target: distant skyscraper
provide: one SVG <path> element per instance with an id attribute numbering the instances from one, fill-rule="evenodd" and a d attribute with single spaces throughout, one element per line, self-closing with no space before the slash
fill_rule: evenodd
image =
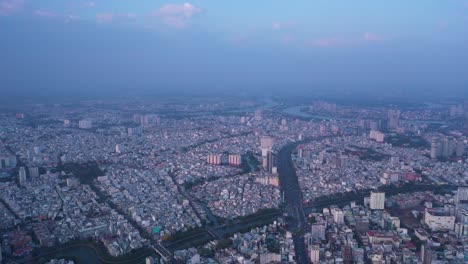
<path id="1" fill-rule="evenodd" d="M 261 148 L 270 149 L 272 148 L 274 143 L 274 139 L 272 137 L 266 136 L 262 136 L 260 139 L 260 144 Z"/>
<path id="2" fill-rule="evenodd" d="M 79 123 L 79 128 L 82 129 L 91 129 L 92 127 L 92 121 L 88 120 L 80 120 Z"/>
<path id="3" fill-rule="evenodd" d="M 272 151 L 272 149 L 274 142 L 273 138 L 272 138 L 268 136 L 262 136 L 260 139 L 261 152 L 262 160 L 262 167 L 267 171 L 271 172 L 271 170 L 274 165 L 274 155 Z"/>
<path id="4" fill-rule="evenodd" d="M 220 155 L 208 155 L 207 158 L 207 163 L 211 165 L 217 165 L 221 164 L 221 159 Z"/>
<path id="5" fill-rule="evenodd" d="M 17 163 L 17 161 L 16 156 L 12 155 L 10 156 L 1 156 L 0 159 L 0 168 L 12 168 L 16 167 Z"/>
<path id="6" fill-rule="evenodd" d="M 260 110 L 256 110 L 254 116 L 254 120 L 257 121 L 261 121 L 262 119 L 262 111 Z"/>
<path id="7" fill-rule="evenodd" d="M 66 119 L 64 119 L 63 124 L 63 126 L 68 127 L 70 126 L 70 120 Z"/>
<path id="8" fill-rule="evenodd" d="M 29 174 L 31 179 L 33 179 L 39 177 L 39 168 L 37 167 L 30 167 L 29 170 Z"/>
<path id="9" fill-rule="evenodd" d="M 421 260 L 422 264 L 431 264 L 433 260 L 437 258 L 436 253 L 431 249 L 430 245 L 429 245 L 426 244 L 421 246 Z"/>
<path id="10" fill-rule="evenodd" d="M 461 187 L 457 189 L 456 202 L 457 204 L 461 202 L 468 201 L 468 188 L 466 187 Z"/>
<path id="11" fill-rule="evenodd" d="M 400 111 L 398 110 L 389 110 L 388 113 L 388 128 L 391 130 L 395 130 L 397 129 L 399 125 Z"/>
<path id="12" fill-rule="evenodd" d="M 325 240 L 325 234 L 326 228 L 324 223 L 313 223 L 311 227 L 311 235 L 312 239 Z"/>
<path id="13" fill-rule="evenodd" d="M 344 224 L 344 214 L 342 210 L 338 208 L 333 208 L 331 209 L 331 213 L 333 216 L 334 222 L 338 224 Z"/>
<path id="14" fill-rule="evenodd" d="M 320 262 L 320 247 L 316 245 L 313 245 L 310 249 L 310 260 L 312 264 L 315 264 Z"/>
<path id="15" fill-rule="evenodd" d="M 303 147 L 304 146 L 300 145 L 298 147 L 298 156 L 299 158 L 303 158 Z"/>
<path id="16" fill-rule="evenodd" d="M 352 263 L 364 263 L 364 249 L 362 248 L 356 247 L 352 247 L 352 252 L 351 250 L 353 261 Z"/>
<path id="17" fill-rule="evenodd" d="M 119 144 L 118 143 L 115 147 L 115 152 L 117 153 L 121 153 L 123 149 L 123 147 Z"/>
<path id="18" fill-rule="evenodd" d="M 272 150 L 268 151 L 267 158 L 266 170 L 270 173 L 272 173 L 276 163 L 276 154 L 271 151 Z"/>
<path id="19" fill-rule="evenodd" d="M 438 140 L 435 138 L 433 138 L 431 142 L 431 153 L 430 155 L 431 159 L 436 159 L 438 156 L 438 145 L 439 147 Z"/>
<path id="20" fill-rule="evenodd" d="M 378 131 L 372 130 L 371 130 L 369 134 L 369 138 L 381 143 L 384 142 L 385 135 L 384 134 L 384 133 Z"/>
<path id="21" fill-rule="evenodd" d="M 27 180 L 26 171 L 25 167 L 20 167 L 19 172 L 19 182 L 20 184 L 24 184 L 26 181 Z"/>
<path id="22" fill-rule="evenodd" d="M 241 165 L 241 156 L 238 154 L 231 154 L 230 156 L 229 154 L 228 161 L 229 165 L 233 166 L 237 166 Z"/>
<path id="23" fill-rule="evenodd" d="M 142 135 L 143 133 L 143 131 L 142 127 L 135 127 L 133 128 L 128 128 L 128 135 L 131 136 L 135 136 Z"/>
<path id="24" fill-rule="evenodd" d="M 464 141 L 460 139 L 456 142 L 456 156 L 459 157 L 463 156 L 464 152 L 464 147 L 465 149 L 464 142 Z"/>
<path id="25" fill-rule="evenodd" d="M 383 210 L 385 207 L 385 193 L 383 192 L 372 191 L 370 195 L 370 209 L 375 210 Z"/>
<path id="26" fill-rule="evenodd" d="M 449 157 L 450 155 L 450 142 L 448 138 L 444 138 L 442 141 L 442 156 L 445 157 Z"/>

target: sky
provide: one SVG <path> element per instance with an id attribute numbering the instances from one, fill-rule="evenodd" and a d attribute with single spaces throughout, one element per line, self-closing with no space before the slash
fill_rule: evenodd
<path id="1" fill-rule="evenodd" d="M 177 95 L 204 94 L 249 95 L 305 95 L 336 94 L 344 96 L 359 95 L 420 96 L 468 96 L 468 0 L 353 0 L 299 0 L 291 1 L 269 0 L 231 1 L 211 0 L 186 2 L 169 0 L 0 0 L 0 89 L 4 95 L 31 96 L 127 95 L 169 93 Z"/>

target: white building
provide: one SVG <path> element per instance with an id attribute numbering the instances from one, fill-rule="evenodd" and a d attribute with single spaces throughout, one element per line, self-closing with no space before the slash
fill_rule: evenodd
<path id="1" fill-rule="evenodd" d="M 464 237 L 468 236 L 468 223 L 456 223 L 455 226 L 455 233 L 456 233 L 458 237 Z"/>
<path id="2" fill-rule="evenodd" d="M 241 164 L 241 156 L 237 154 L 232 154 L 230 155 L 229 155 L 228 159 L 229 165 L 234 166 L 240 166 Z"/>
<path id="3" fill-rule="evenodd" d="M 115 152 L 118 153 L 122 153 L 123 149 L 123 148 L 124 147 L 119 144 L 118 143 L 115 147 Z"/>
<path id="4" fill-rule="evenodd" d="M 383 133 L 379 131 L 373 130 L 371 130 L 369 136 L 369 138 L 374 140 L 378 142 L 384 142 L 384 139 L 385 137 Z"/>
<path id="5" fill-rule="evenodd" d="M 455 216 L 448 215 L 444 210 L 430 209 L 426 208 L 424 218 L 424 223 L 433 231 L 454 230 L 455 224 Z"/>
<path id="6" fill-rule="evenodd" d="M 277 263 L 281 262 L 281 255 L 276 253 L 263 253 L 261 254 L 260 255 L 260 264 Z"/>
<path id="7" fill-rule="evenodd" d="M 370 195 L 370 209 L 375 210 L 383 210 L 385 207 L 385 193 L 383 192 L 372 191 Z"/>
<path id="8" fill-rule="evenodd" d="M 333 216 L 334 222 L 338 224 L 344 224 L 344 214 L 342 210 L 338 208 L 333 208 L 331 209 L 331 213 Z"/>
<path id="9" fill-rule="evenodd" d="M 24 184 L 26 181 L 27 180 L 26 175 L 26 171 L 25 167 L 20 167 L 19 172 L 19 182 L 20 184 Z"/>
<path id="10" fill-rule="evenodd" d="M 213 165 L 217 165 L 221 164 L 221 159 L 220 155 L 208 155 L 207 158 L 207 163 Z"/>
<path id="11" fill-rule="evenodd" d="M 91 129 L 92 127 L 92 121 L 88 120 L 80 120 L 79 123 L 79 128 L 82 129 Z"/>
<path id="12" fill-rule="evenodd" d="M 319 263 L 320 259 L 320 250 L 319 246 L 315 245 L 310 248 L 310 259 L 311 263 L 316 264 L 314 263 Z"/>
<path id="13" fill-rule="evenodd" d="M 468 201 L 468 188 L 464 187 L 460 187 L 460 189 L 459 187 L 457 191 L 456 202 L 458 203 L 462 201 Z"/>
<path id="14" fill-rule="evenodd" d="M 325 238 L 325 232 L 326 228 L 324 223 L 313 223 L 311 227 L 311 238 L 314 239 L 324 240 Z"/>

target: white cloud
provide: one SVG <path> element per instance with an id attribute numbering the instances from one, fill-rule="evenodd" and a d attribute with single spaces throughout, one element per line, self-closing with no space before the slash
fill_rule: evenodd
<path id="1" fill-rule="evenodd" d="M 169 4 L 165 5 L 158 9 L 154 11 L 151 15 L 159 19 L 161 22 L 170 27 L 177 28 L 183 28 L 187 26 L 192 18 L 197 14 L 202 12 L 201 9 L 189 3 L 185 3 L 183 4 Z"/>
<path id="2" fill-rule="evenodd" d="M 23 7 L 24 1 L 25 0 L 0 0 L 0 15 L 5 16 L 11 15 L 14 13 L 19 11 Z"/>

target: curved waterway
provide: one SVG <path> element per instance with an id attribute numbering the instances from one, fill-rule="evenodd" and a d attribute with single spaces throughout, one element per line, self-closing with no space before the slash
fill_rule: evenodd
<path id="1" fill-rule="evenodd" d="M 289 223 L 289 231 L 292 231 L 297 263 L 308 263 L 307 250 L 304 239 L 304 234 L 308 229 L 308 225 L 305 217 L 303 205 L 303 199 L 295 169 L 292 160 L 292 151 L 296 148 L 299 143 L 290 143 L 281 149 L 278 154 L 278 170 L 280 181 L 281 190 L 283 191 L 288 215 L 291 216 Z"/>

